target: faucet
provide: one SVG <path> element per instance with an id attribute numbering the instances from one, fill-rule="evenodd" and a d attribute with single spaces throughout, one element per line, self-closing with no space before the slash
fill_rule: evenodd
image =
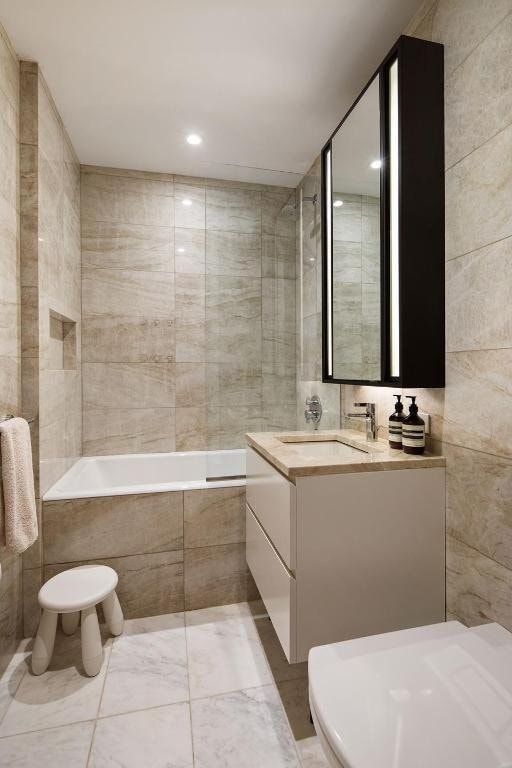
<path id="1" fill-rule="evenodd" d="M 369 441 L 373 441 L 377 439 L 376 410 L 375 403 L 354 403 L 354 407 L 365 407 L 365 413 L 356 412 L 358 413 L 350 413 L 346 414 L 346 418 L 364 418 L 366 423 L 366 439 Z"/>
<path id="2" fill-rule="evenodd" d="M 306 401 L 305 418 L 306 422 L 314 421 L 314 429 L 318 429 L 319 424 L 322 416 L 322 406 L 318 395 L 312 395 L 311 397 L 307 397 Z"/>

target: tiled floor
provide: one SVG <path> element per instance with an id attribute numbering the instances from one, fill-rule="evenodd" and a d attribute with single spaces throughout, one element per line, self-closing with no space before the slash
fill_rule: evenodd
<path id="1" fill-rule="evenodd" d="M 129 621 L 122 636 L 114 640 L 105 637 L 104 663 L 97 678 L 84 677 L 80 661 L 80 632 L 70 638 L 59 634 L 50 670 L 35 678 L 28 668 L 30 645 L 25 640 L 0 682 L 0 768 L 86 768 L 250 768 L 325 768 L 326 764 L 308 718 L 306 664 L 288 666 L 270 621 L 261 612 L 261 603 L 252 605 L 242 604 Z"/>

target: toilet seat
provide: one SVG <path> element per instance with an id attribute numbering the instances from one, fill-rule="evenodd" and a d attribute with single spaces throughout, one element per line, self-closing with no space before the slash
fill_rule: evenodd
<path id="1" fill-rule="evenodd" d="M 469 629 L 454 621 L 333 644 L 312 649 L 309 655 L 310 706 L 318 737 L 330 765 L 334 768 L 486 768 L 512 768 L 512 634 L 495 623 Z"/>

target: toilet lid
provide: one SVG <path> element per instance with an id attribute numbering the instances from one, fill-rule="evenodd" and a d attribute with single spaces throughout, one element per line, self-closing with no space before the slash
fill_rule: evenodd
<path id="1" fill-rule="evenodd" d="M 512 768 L 512 634 L 495 623 L 469 630 L 457 621 L 344 642 L 312 649 L 309 655 L 309 679 L 311 704 L 325 737 L 344 768 Z"/>

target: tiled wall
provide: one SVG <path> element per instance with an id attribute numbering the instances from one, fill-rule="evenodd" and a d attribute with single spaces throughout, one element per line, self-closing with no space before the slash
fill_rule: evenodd
<path id="1" fill-rule="evenodd" d="M 19 62 L 2 27 L 0 25 L 0 418 L 9 413 L 21 414 L 21 343 L 19 261 Z M 21 558 L 0 545 L 1 578 L 0 583 L 0 674 L 8 663 L 22 631 L 22 581 Z M 3 516 L 2 495 L 0 491 L 0 520 Z"/>
<path id="2" fill-rule="evenodd" d="M 472 625 L 494 619 L 512 630 L 512 317 L 510 301 L 510 276 L 512 272 L 512 86 L 509 69 L 512 55 L 512 6 L 510 2 L 477 3 L 458 0 L 440 0 L 418 18 L 407 32 L 445 44 L 446 316 L 446 388 L 442 390 L 418 390 L 420 408 L 432 414 L 432 447 L 447 456 L 447 587 L 448 613 Z M 375 400 L 379 405 L 379 420 L 383 426 L 392 407 L 391 390 L 356 389 L 357 398 Z M 349 407 L 353 394 L 348 387 L 343 400 Z"/>
<path id="3" fill-rule="evenodd" d="M 113 169 L 83 167 L 82 174 L 83 416 L 83 446 L 85 455 L 242 447 L 246 430 L 295 426 L 295 376 L 293 306 L 294 249 L 293 230 L 276 235 L 276 220 L 289 195 L 289 189 Z"/>
<path id="4" fill-rule="evenodd" d="M 322 383 L 322 311 L 321 249 L 320 160 L 318 159 L 302 180 L 297 189 L 296 254 L 297 263 L 296 270 L 297 373 L 297 429 L 315 429 L 313 424 L 307 425 L 304 417 L 305 403 L 306 397 L 316 394 L 320 397 L 323 409 L 323 413 L 320 428 L 333 429 L 340 427 L 340 385 Z M 317 195 L 316 204 L 310 199 Z"/>
<path id="5" fill-rule="evenodd" d="M 23 415 L 32 421 L 32 429 L 36 495 L 39 510 L 41 496 L 73 463 L 81 454 L 81 417 L 80 326 L 81 311 L 80 250 L 79 165 L 38 65 L 31 62 L 21 62 L 20 92 L 21 96 L 20 126 L 21 148 L 21 279 Z M 24 578 L 25 635 L 33 633 L 38 619 L 37 592 L 41 584 L 42 572 L 41 550 L 43 530 L 39 539 L 23 556 Z M 58 328 L 72 328 L 74 355 L 62 357 L 63 341 L 58 338 Z"/>
<path id="6" fill-rule="evenodd" d="M 257 598 L 257 592 L 245 561 L 245 487 L 215 489 L 44 502 L 43 513 L 45 532 L 44 554 L 45 578 L 49 578 L 65 568 L 96 561 L 111 565 L 119 575 L 118 593 L 125 617 L 141 617 L 241 601 Z"/>

